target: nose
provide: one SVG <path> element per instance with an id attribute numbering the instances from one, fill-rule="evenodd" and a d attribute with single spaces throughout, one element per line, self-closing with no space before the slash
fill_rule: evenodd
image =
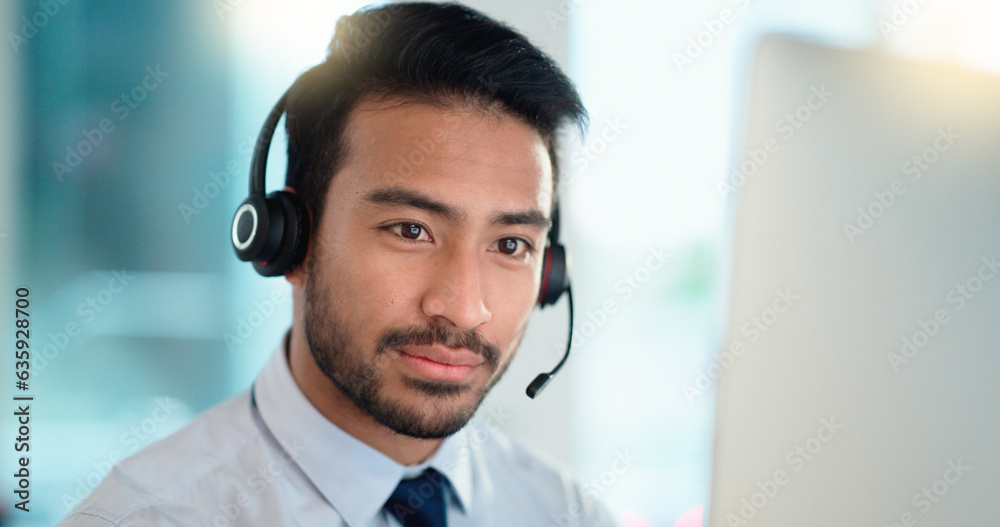
<path id="1" fill-rule="evenodd" d="M 442 251 L 437 254 L 433 273 L 421 301 L 421 308 L 425 315 L 440 323 L 447 323 L 459 329 L 472 329 L 490 320 L 492 315 L 485 303 L 481 263 L 477 255 L 472 251 L 455 248 L 449 251 Z"/>

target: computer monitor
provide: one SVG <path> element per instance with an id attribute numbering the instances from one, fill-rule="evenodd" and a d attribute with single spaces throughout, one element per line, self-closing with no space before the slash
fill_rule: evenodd
<path id="1" fill-rule="evenodd" d="M 753 61 L 743 140 L 735 151 L 733 178 L 718 190 L 733 203 L 730 290 L 726 336 L 711 372 L 718 375 L 713 471 L 709 526 L 832 526 L 993 525 L 1000 516 L 1000 78 L 947 65 L 913 62 L 871 51 L 840 50 L 780 37 L 763 39 Z"/>

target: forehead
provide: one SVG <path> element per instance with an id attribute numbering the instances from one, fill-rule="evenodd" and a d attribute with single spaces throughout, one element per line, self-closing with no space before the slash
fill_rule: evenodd
<path id="1" fill-rule="evenodd" d="M 344 132 L 346 150 L 345 162 L 331 184 L 339 192 L 359 199 L 373 189 L 396 187 L 422 191 L 462 208 L 517 209 L 536 208 L 549 215 L 552 198 L 552 166 L 546 143 L 536 130 L 519 119 L 504 113 L 460 106 L 442 106 L 397 100 L 380 101 L 364 100 L 352 111 Z"/>

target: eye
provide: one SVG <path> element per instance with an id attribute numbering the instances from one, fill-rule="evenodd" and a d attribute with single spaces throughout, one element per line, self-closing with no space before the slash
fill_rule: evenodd
<path id="1" fill-rule="evenodd" d="M 514 258 L 522 258 L 533 250 L 532 245 L 524 239 L 516 237 L 507 237 L 499 239 L 496 243 L 496 250 L 502 254 Z"/>
<path id="2" fill-rule="evenodd" d="M 409 241 L 432 241 L 426 228 L 421 224 L 409 222 L 402 222 L 384 227 L 396 235 Z"/>

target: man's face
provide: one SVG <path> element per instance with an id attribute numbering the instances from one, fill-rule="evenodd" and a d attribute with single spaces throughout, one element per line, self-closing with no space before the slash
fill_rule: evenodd
<path id="1" fill-rule="evenodd" d="M 347 160 L 329 185 L 323 217 L 317 220 L 306 271 L 305 333 L 314 358 L 324 374 L 359 406 L 391 430 L 414 437 L 435 438 L 451 435 L 465 424 L 512 359 L 536 301 L 552 199 L 551 163 L 544 142 L 535 129 L 512 117 L 398 101 L 394 103 L 363 102 L 352 113 L 346 130 Z"/>

